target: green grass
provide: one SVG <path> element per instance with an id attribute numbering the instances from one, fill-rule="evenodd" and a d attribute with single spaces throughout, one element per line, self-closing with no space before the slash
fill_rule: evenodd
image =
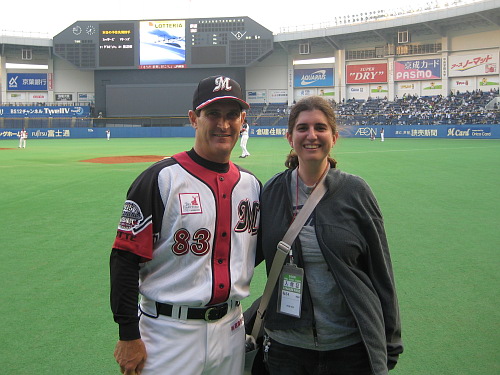
<path id="1" fill-rule="evenodd" d="M 28 149 L 17 149 L 17 140 L 0 140 L 0 153 L 0 227 L 2 231 L 0 273 L 0 315 L 3 319 L 0 328 L 0 373 L 9 375 L 54 374 L 120 374 L 112 354 L 118 333 L 109 309 L 108 258 L 126 192 L 132 180 L 151 163 L 138 163 L 109 165 L 79 162 L 94 157 L 128 155 L 170 155 L 191 147 L 193 139 L 164 139 L 56 140 L 28 140 Z M 491 375 L 500 373 L 498 350 L 500 346 L 499 280 L 500 214 L 500 140 L 388 139 L 384 143 L 365 139 L 340 139 L 333 152 L 340 169 L 362 176 L 373 188 L 383 212 L 392 255 L 401 309 L 405 350 L 393 375 Z M 239 159 L 240 148 L 236 146 L 231 160 L 255 173 L 263 182 L 284 168 L 284 159 L 289 150 L 287 142 L 282 139 L 250 138 L 248 147 L 252 157 Z M 259 266 L 252 284 L 252 296 L 244 302 L 244 308 L 261 293 L 265 280 L 263 267 Z"/>

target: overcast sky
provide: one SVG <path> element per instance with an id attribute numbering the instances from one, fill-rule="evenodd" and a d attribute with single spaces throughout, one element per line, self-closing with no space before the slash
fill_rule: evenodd
<path id="1" fill-rule="evenodd" d="M 260 0 L 241 1 L 203 0 L 122 0 L 118 1 L 100 0 L 72 1 L 64 0 L 4 0 L 0 14 L 0 30 L 46 33 L 48 37 L 52 37 L 78 20 L 117 20 L 182 19 L 186 18 L 248 16 L 275 33 L 279 32 L 281 27 L 323 23 L 336 16 L 354 14 L 364 11 L 383 9 L 387 10 L 420 6 L 430 3 L 436 3 L 437 0 L 353 0 L 349 1 L 333 0 L 296 1 Z"/>

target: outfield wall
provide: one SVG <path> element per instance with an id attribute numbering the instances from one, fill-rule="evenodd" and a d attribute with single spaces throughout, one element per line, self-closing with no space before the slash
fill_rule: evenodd
<path id="1" fill-rule="evenodd" d="M 378 139 L 383 128 L 386 138 L 442 138 L 465 139 L 500 139 L 500 124 L 488 125 L 465 125 L 400 125 L 378 126 L 346 126 L 338 130 L 343 137 L 368 138 L 373 133 Z M 173 137 L 193 137 L 195 133 L 194 128 L 186 126 L 182 127 L 115 127 L 110 129 L 112 138 L 150 138 Z M 28 139 L 54 139 L 99 138 L 106 139 L 106 128 L 55 128 L 51 129 L 43 128 L 28 128 Z M 250 137 L 284 137 L 286 133 L 286 127 L 250 127 Z M 20 129 L 1 129 L 0 134 L 0 139 L 17 139 Z"/>

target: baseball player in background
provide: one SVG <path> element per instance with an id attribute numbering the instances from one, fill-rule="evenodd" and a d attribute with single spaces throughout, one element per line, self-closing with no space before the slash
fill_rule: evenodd
<path id="1" fill-rule="evenodd" d="M 237 375 L 243 373 L 245 333 L 240 301 L 249 295 L 249 287 L 254 268 L 259 218 L 259 199 L 261 183 L 254 175 L 230 162 L 230 154 L 236 143 L 249 106 L 243 99 L 240 85 L 229 77 L 215 76 L 201 80 L 193 96 L 193 109 L 189 111 L 190 122 L 196 131 L 194 146 L 191 150 L 174 155 L 151 166 L 134 181 L 128 192 L 110 258 L 111 294 L 111 307 L 115 321 L 119 326 L 119 338 L 114 354 L 123 374 L 162 375 Z M 139 293 L 140 299 L 139 308 L 136 301 Z"/>
<path id="2" fill-rule="evenodd" d="M 241 137 L 240 146 L 242 150 L 242 154 L 238 157 L 243 158 L 245 158 L 250 155 L 250 154 L 247 149 L 247 144 L 249 137 L 249 132 L 250 128 L 248 124 L 246 118 L 243 123 L 242 127 L 240 131 Z"/>
<path id="3" fill-rule="evenodd" d="M 19 148 L 26 148 L 26 141 L 28 137 L 28 133 L 27 132 L 24 128 L 20 131 L 19 136 Z"/>

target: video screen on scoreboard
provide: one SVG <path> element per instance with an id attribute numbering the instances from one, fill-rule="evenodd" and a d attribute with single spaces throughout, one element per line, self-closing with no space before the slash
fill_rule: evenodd
<path id="1" fill-rule="evenodd" d="M 134 66 L 135 43 L 134 38 L 134 23 L 99 23 L 99 67 L 112 67 L 117 66 L 122 67 Z"/>
<path id="2" fill-rule="evenodd" d="M 185 20 L 167 20 L 163 21 L 140 21 L 139 69 L 151 69 L 186 68 L 186 49 Z"/>

